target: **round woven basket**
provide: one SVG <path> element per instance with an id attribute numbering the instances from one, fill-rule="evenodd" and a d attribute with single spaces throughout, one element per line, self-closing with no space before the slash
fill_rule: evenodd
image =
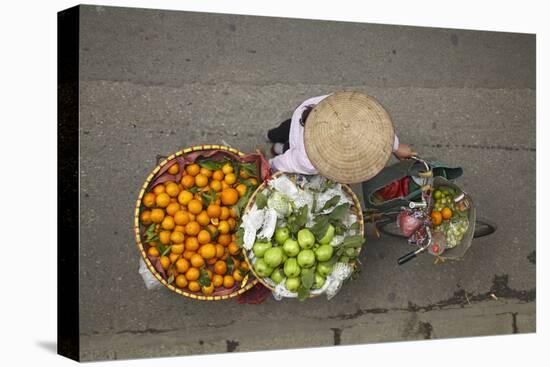
<path id="1" fill-rule="evenodd" d="M 214 301 L 223 300 L 235 297 L 245 292 L 253 287 L 259 280 L 250 276 L 251 274 L 247 274 L 234 291 L 228 294 L 218 295 L 213 294 L 208 296 L 198 293 L 182 290 L 168 283 L 155 268 L 147 256 L 146 251 L 142 242 L 142 230 L 139 219 L 143 196 L 148 190 L 149 186 L 163 166 L 167 164 L 177 157 L 187 154 L 191 152 L 213 150 L 225 150 L 243 157 L 244 153 L 229 147 L 217 145 L 201 145 L 183 149 L 169 156 L 158 164 L 149 175 L 145 181 L 139 193 L 135 208 L 134 217 L 134 228 L 137 247 L 148 269 L 158 280 L 162 284 L 172 291 L 183 296 L 199 300 Z"/>
<path id="2" fill-rule="evenodd" d="M 348 184 L 341 184 L 343 189 L 353 201 L 353 206 L 350 208 L 357 217 L 359 225 L 359 233 L 364 234 L 364 230 L 365 228 L 363 215 L 360 202 L 356 195 Z M 250 259 L 246 250 L 244 250 L 244 257 L 249 266 L 250 270 L 259 282 L 272 291 L 275 291 L 274 287 L 269 284 L 255 272 L 254 267 Z M 254 204 L 258 193 L 267 187 L 268 181 L 266 180 L 257 188 L 250 198 L 245 208 L 244 213 L 249 212 Z M 274 178 L 284 175 L 288 175 L 292 180 L 295 176 L 282 172 L 278 172 L 271 176 Z M 318 296 L 320 294 L 310 294 L 310 298 Z M 357 249 L 357 255 L 359 255 L 362 247 Z M 351 265 L 356 266 L 355 260 Z"/>

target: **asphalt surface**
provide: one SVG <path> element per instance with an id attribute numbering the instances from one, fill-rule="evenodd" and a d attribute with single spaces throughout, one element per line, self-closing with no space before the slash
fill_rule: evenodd
<path id="1" fill-rule="evenodd" d="M 483 335 L 535 332 L 535 156 L 535 35 L 347 23 L 86 6 L 81 9 L 80 173 L 81 187 L 80 272 L 81 359 L 92 360 L 241 351 Z M 191 301 L 166 290 L 147 290 L 138 272 L 139 259 L 132 232 L 133 208 L 142 183 L 154 167 L 156 154 L 170 154 L 190 145 L 223 142 L 248 153 L 263 141 L 265 132 L 290 115 L 294 108 L 306 98 L 343 89 L 359 90 L 375 96 L 389 110 L 401 141 L 409 143 L 424 156 L 464 167 L 464 176 L 456 182 L 473 195 L 480 216 L 489 218 L 500 227 L 494 235 L 476 240 L 462 261 L 433 265 L 433 257 L 424 255 L 403 266 L 397 266 L 396 259 L 410 250 L 404 242 L 390 237 L 375 238 L 369 227 L 361 259 L 363 267 L 358 279 L 347 284 L 333 301 L 319 298 L 302 303 L 291 299 L 280 302 L 270 298 L 262 305 L 239 305 L 233 300 L 218 302 Z"/>

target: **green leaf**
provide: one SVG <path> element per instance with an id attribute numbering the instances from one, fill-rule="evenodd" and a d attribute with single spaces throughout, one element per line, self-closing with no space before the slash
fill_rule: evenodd
<path id="1" fill-rule="evenodd" d="M 186 190 L 192 193 L 195 194 L 201 189 L 199 187 L 195 186 L 189 189 Z"/>
<path id="2" fill-rule="evenodd" d="M 359 222 L 356 222 L 352 224 L 349 228 L 351 230 L 358 230 L 360 229 Z"/>
<path id="3" fill-rule="evenodd" d="M 172 275 L 171 274 L 167 280 L 168 284 L 169 284 L 173 283 L 174 279 L 175 278 L 173 274 Z"/>
<path id="4" fill-rule="evenodd" d="M 151 237 L 146 238 L 145 242 L 148 243 L 155 242 L 159 240 L 158 234 L 157 236 L 156 234 Z"/>
<path id="5" fill-rule="evenodd" d="M 296 225 L 300 227 L 300 228 L 304 227 L 307 222 L 308 208 L 308 206 L 306 205 L 298 209 L 298 211 L 296 215 Z"/>
<path id="6" fill-rule="evenodd" d="M 311 231 L 317 239 L 319 239 L 323 238 L 327 231 L 329 227 L 329 220 L 328 216 L 324 215 L 320 215 L 322 216 L 318 216 L 316 220 L 314 225 L 310 228 Z"/>
<path id="7" fill-rule="evenodd" d="M 255 163 L 246 163 L 240 162 L 240 165 L 243 170 L 251 177 L 257 178 L 257 167 Z"/>
<path id="8" fill-rule="evenodd" d="M 264 209 L 267 204 L 267 196 L 265 195 L 261 192 L 259 192 L 256 196 L 256 205 L 258 209 Z"/>
<path id="9" fill-rule="evenodd" d="M 208 274 L 204 267 L 203 266 L 200 270 L 200 276 L 198 280 L 199 285 L 207 287 L 210 286 L 211 282 L 212 281 L 208 278 Z"/>
<path id="10" fill-rule="evenodd" d="M 345 215 L 349 211 L 350 205 L 349 203 L 345 203 L 336 207 L 329 215 L 329 219 L 332 221 L 341 221 L 342 219 Z"/>
<path id="11" fill-rule="evenodd" d="M 199 160 L 195 163 L 198 163 L 201 167 L 206 168 L 213 171 L 221 169 L 223 166 L 224 162 L 220 162 L 212 160 Z"/>
<path id="12" fill-rule="evenodd" d="M 321 212 L 334 206 L 340 201 L 340 197 L 338 194 L 327 201 L 321 209 L 320 212 Z"/>
<path id="13" fill-rule="evenodd" d="M 159 252 L 161 255 L 162 257 L 162 255 L 166 250 L 167 246 L 165 246 L 159 243 L 156 247 Z"/>
<path id="14" fill-rule="evenodd" d="M 244 243 L 244 228 L 239 228 L 236 232 L 236 242 L 238 246 L 242 248 L 242 247 Z"/>
<path id="15" fill-rule="evenodd" d="M 227 274 L 232 274 L 234 270 L 234 266 L 235 264 L 231 256 L 229 256 L 226 261 L 227 269 L 226 275 Z"/>
<path id="16" fill-rule="evenodd" d="M 154 223 L 152 223 L 147 229 L 145 233 L 147 237 L 152 237 L 155 233 L 156 224 Z"/>
<path id="17" fill-rule="evenodd" d="M 170 250 L 172 246 L 171 244 L 170 246 L 168 246 L 161 252 L 161 256 L 165 256 Z"/>
<path id="18" fill-rule="evenodd" d="M 364 240 L 363 236 L 359 235 L 355 235 L 353 236 L 349 236 L 345 238 L 343 242 L 342 247 L 349 248 L 360 248 L 364 242 Z"/>
<path id="19" fill-rule="evenodd" d="M 315 278 L 315 277 L 313 269 L 302 269 L 301 281 L 301 285 L 303 285 L 306 289 L 310 290 L 313 285 Z"/>
<path id="20" fill-rule="evenodd" d="M 301 284 L 298 290 L 298 299 L 301 301 L 305 301 L 309 296 L 309 289 L 302 285 Z"/>
<path id="21" fill-rule="evenodd" d="M 317 193 L 315 192 L 313 192 L 313 198 L 312 209 L 312 213 L 315 213 L 316 212 L 317 200 Z"/>

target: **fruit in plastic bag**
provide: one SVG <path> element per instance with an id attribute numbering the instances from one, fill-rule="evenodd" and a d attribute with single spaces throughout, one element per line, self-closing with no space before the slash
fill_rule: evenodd
<path id="1" fill-rule="evenodd" d="M 403 235 L 409 237 L 420 227 L 422 223 L 421 219 L 417 218 L 411 213 L 405 210 L 404 210 L 398 215 L 397 222 L 399 227 Z"/>

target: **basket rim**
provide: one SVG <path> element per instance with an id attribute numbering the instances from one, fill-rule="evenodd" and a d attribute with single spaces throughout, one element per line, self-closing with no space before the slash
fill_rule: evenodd
<path id="1" fill-rule="evenodd" d="M 142 199 L 147 189 L 154 178 L 161 168 L 175 158 L 195 151 L 218 150 L 224 150 L 242 156 L 246 154 L 236 149 L 223 145 L 207 144 L 204 145 L 198 145 L 185 148 L 178 151 L 165 158 L 159 163 L 156 166 L 147 177 L 139 192 L 134 212 L 134 229 L 137 248 L 146 266 L 159 282 L 172 291 L 183 296 L 198 300 L 215 301 L 229 299 L 237 296 L 247 291 L 257 284 L 258 280 L 257 278 L 250 280 L 250 273 L 245 276 L 241 283 L 241 288 L 227 295 L 200 295 L 182 290 L 168 283 L 158 272 L 154 267 L 148 258 L 141 240 L 139 218 Z"/>
<path id="2" fill-rule="evenodd" d="M 351 196 L 356 214 L 358 218 L 359 228 L 361 235 L 365 238 L 364 234 L 365 230 L 365 224 L 360 202 L 356 195 L 348 184 L 342 183 L 341 184 L 345 192 Z M 248 255 L 248 251 L 244 249 L 244 256 L 250 270 L 259 282 L 273 292 L 275 288 L 264 281 L 263 277 L 261 277 L 256 273 Z M 251 196 L 242 214 L 249 212 L 255 202 L 256 195 L 262 190 L 266 188 L 269 180 L 265 180 L 254 192 Z M 279 171 L 272 175 L 270 179 L 284 175 L 297 175 L 294 173 L 290 173 Z M 321 294 L 315 295 L 310 294 L 309 298 L 317 297 Z M 358 249 L 358 256 L 359 254 L 363 246 Z"/>

